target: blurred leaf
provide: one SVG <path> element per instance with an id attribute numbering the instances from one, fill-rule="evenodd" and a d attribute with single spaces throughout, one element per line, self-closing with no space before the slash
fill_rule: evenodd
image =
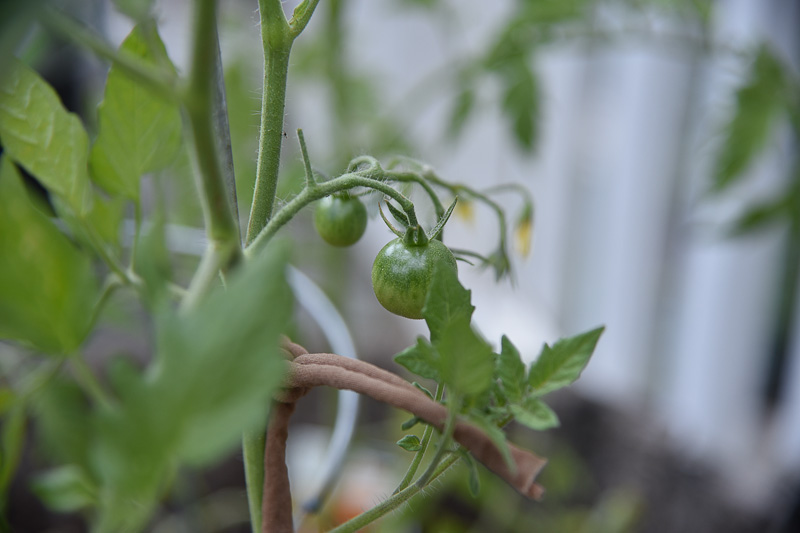
<path id="1" fill-rule="evenodd" d="M 140 21 L 144 20 L 150 16 L 154 2 L 154 0 L 113 0 L 114 3 L 119 11 L 127 15 L 136 21 Z"/>
<path id="2" fill-rule="evenodd" d="M 417 7 L 427 9 L 432 9 L 440 6 L 441 3 L 440 0 L 394 0 L 399 4 L 410 7 Z"/>
<path id="3" fill-rule="evenodd" d="M 426 298 L 422 312 L 430 331 L 430 339 L 435 345 L 442 331 L 452 322 L 465 318 L 468 324 L 475 307 L 471 305 L 471 292 L 463 287 L 458 280 L 457 272 L 436 266 L 434 270 L 429 291 Z"/>
<path id="4" fill-rule="evenodd" d="M 471 412 L 469 420 L 483 431 L 490 439 L 495 446 L 501 453 L 507 466 L 513 471 L 517 467 L 514 461 L 507 441 L 506 434 L 492 421 L 482 414 Z"/>
<path id="5" fill-rule="evenodd" d="M 147 298 L 152 305 L 160 302 L 160 298 L 166 294 L 168 282 L 172 279 L 172 268 L 169 252 L 167 247 L 165 225 L 163 215 L 157 214 L 140 237 L 136 251 L 135 264 L 137 273 L 145 283 Z"/>
<path id="6" fill-rule="evenodd" d="M 394 357 L 394 361 L 405 368 L 412 373 L 428 379 L 439 381 L 440 379 L 438 355 L 435 350 L 426 339 L 419 337 L 416 344 L 402 351 Z"/>
<path id="7" fill-rule="evenodd" d="M 504 335 L 501 341 L 501 352 L 497 360 L 497 373 L 504 392 L 509 401 L 514 402 L 518 402 L 522 397 L 526 387 L 525 376 L 526 369 L 518 351 L 508 338 Z"/>
<path id="8" fill-rule="evenodd" d="M 0 504 L 5 498 L 6 493 L 18 466 L 25 438 L 25 413 L 24 404 L 20 401 L 15 403 L 4 418 L 2 427 L 0 429 Z"/>
<path id="9" fill-rule="evenodd" d="M 46 386 L 39 389 L 31 401 L 31 412 L 37 435 L 36 443 L 41 447 L 39 451 L 44 452 L 51 462 L 76 465 L 88 468 L 91 433 L 90 406 L 84 393 L 78 384 L 61 376 L 53 379 Z"/>
<path id="10" fill-rule="evenodd" d="M 447 125 L 447 136 L 452 139 L 457 138 L 462 132 L 475 106 L 475 99 L 474 88 L 470 86 L 466 86 L 462 84 L 458 93 L 455 97 L 454 102 Z"/>
<path id="11" fill-rule="evenodd" d="M 731 236 L 740 236 L 746 234 L 755 232 L 780 222 L 786 221 L 791 212 L 792 205 L 790 196 L 786 195 L 778 198 L 749 207 L 747 211 L 738 218 L 730 232 Z"/>
<path id="12" fill-rule="evenodd" d="M 92 481 L 82 469 L 73 465 L 68 465 L 37 475 L 32 482 L 32 489 L 34 493 L 48 508 L 57 512 L 73 512 L 94 505 L 97 499 L 97 490 Z"/>
<path id="13" fill-rule="evenodd" d="M 480 394 L 488 389 L 492 381 L 494 363 L 492 349 L 482 338 L 472 330 L 468 316 L 462 316 L 448 322 L 441 333 L 440 337 L 435 346 L 440 356 L 440 368 L 443 383 L 456 395 L 465 395 Z"/>
<path id="14" fill-rule="evenodd" d="M 527 24 L 552 25 L 566 22 L 577 19 L 584 16 L 586 12 L 586 8 L 592 4 L 592 0 L 526 0 L 519 4 L 521 8 L 512 20 L 516 20 L 518 24 Z"/>
<path id="15" fill-rule="evenodd" d="M 511 128 L 520 147 L 529 152 L 533 150 L 537 140 L 539 113 L 539 89 L 537 80 L 533 72 L 524 64 L 520 62 L 520 66 L 504 76 L 503 98 L 501 107 L 511 125 Z"/>
<path id="16" fill-rule="evenodd" d="M 88 137 L 78 117 L 65 110 L 53 88 L 35 72 L 15 59 L 0 79 L 0 141 L 8 157 L 17 162 L 40 181 L 48 190 L 60 196 L 79 215 L 84 215 L 91 210 L 91 191 L 87 171 Z"/>
<path id="17" fill-rule="evenodd" d="M 136 530 L 141 528 L 156 502 L 160 489 L 171 471 L 180 463 L 198 466 L 209 463 L 235 447 L 243 431 L 258 425 L 265 419 L 271 396 L 284 377 L 286 363 L 278 346 L 279 337 L 291 316 L 292 296 L 284 276 L 286 254 L 272 252 L 253 259 L 228 280 L 227 291 L 220 287 L 194 308 L 180 315 L 166 308 L 157 318 L 157 359 L 142 376 L 126 371 L 121 380 L 125 389 L 116 392 L 121 401 L 118 407 L 100 412 L 96 419 L 98 440 L 92 450 L 95 471 L 105 489 L 101 495 L 101 512 L 98 530 Z"/>
<path id="18" fill-rule="evenodd" d="M 758 153 L 764 148 L 773 124 L 786 104 L 785 97 L 787 83 L 783 65 L 770 51 L 766 46 L 761 46 L 752 66 L 749 79 L 736 93 L 736 103 L 733 117 L 726 127 L 724 140 L 716 163 L 713 188 L 717 191 L 721 191 L 737 181 L 743 174 Z"/>
<path id="19" fill-rule="evenodd" d="M 464 453 L 463 456 L 465 458 L 469 471 L 468 486 L 471 497 L 477 498 L 480 494 L 480 478 L 476 462 L 472 456 L 468 453 Z"/>
<path id="20" fill-rule="evenodd" d="M 8 157 L 1 157 L 0 165 L 0 338 L 9 338 L 28 343 L 47 353 L 64 354 L 72 352 L 80 345 L 86 334 L 92 309 L 97 299 L 98 290 L 90 261 L 42 214 L 29 201 L 17 171 Z"/>
<path id="21" fill-rule="evenodd" d="M 552 348 L 545 344 L 541 353 L 529 371 L 528 382 L 535 394 L 539 396 L 567 386 L 576 381 L 587 364 L 605 327 L 601 327 L 591 331 L 558 341 Z"/>
<path id="22" fill-rule="evenodd" d="M 397 445 L 407 451 L 411 452 L 415 452 L 421 450 L 422 448 L 420 441 L 418 437 L 414 435 L 406 435 L 398 441 L 397 440 Z"/>
<path id="23" fill-rule="evenodd" d="M 138 202 L 141 175 L 163 168 L 176 159 L 181 143 L 181 121 L 180 110 L 176 104 L 165 100 L 113 65 L 108 74 L 104 99 L 98 107 L 99 134 L 91 151 L 90 164 L 93 180 L 111 194 L 119 194 Z M 120 46 L 120 53 L 133 55 L 153 64 L 161 66 L 166 65 L 174 71 L 153 21 L 138 24 Z"/>
<path id="24" fill-rule="evenodd" d="M 107 199 L 98 194 L 94 194 L 93 207 L 91 211 L 88 215 L 88 223 L 95 230 L 102 241 L 117 248 L 119 245 L 120 230 L 124 216 L 125 199 L 121 197 L 116 197 Z"/>
<path id="25" fill-rule="evenodd" d="M 512 404 L 509 408 L 516 421 L 534 430 L 540 431 L 559 426 L 559 421 L 557 415 L 543 402 L 536 398 L 527 398 L 523 404 Z"/>
<path id="26" fill-rule="evenodd" d="M 0 387 L 0 415 L 2 415 L 9 411 L 16 401 L 17 396 L 11 388 L 5 387 Z"/>

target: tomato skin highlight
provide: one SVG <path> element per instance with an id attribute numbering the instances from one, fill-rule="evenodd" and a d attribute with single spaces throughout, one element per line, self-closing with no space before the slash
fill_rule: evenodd
<path id="1" fill-rule="evenodd" d="M 392 313 L 411 319 L 423 319 L 422 310 L 431 282 L 435 266 L 449 268 L 457 274 L 457 264 L 454 255 L 441 241 L 433 240 L 422 246 L 409 245 L 400 237 L 386 244 L 377 255 L 372 268 L 372 281 L 374 293 L 382 306 Z"/>
<path id="2" fill-rule="evenodd" d="M 367 224 L 367 212 L 365 207 L 359 199 L 354 197 L 344 197 L 336 195 L 331 195 L 320 200 L 314 213 L 314 224 L 319 235 L 328 243 L 334 246 L 343 247 L 350 246 L 359 240 L 364 234 Z"/>

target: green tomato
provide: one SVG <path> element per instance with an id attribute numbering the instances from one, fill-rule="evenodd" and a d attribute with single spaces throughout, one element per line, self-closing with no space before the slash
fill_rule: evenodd
<path id="1" fill-rule="evenodd" d="M 319 202 L 314 215 L 314 224 L 320 236 L 331 245 L 343 247 L 352 245 L 359 240 L 364 233 L 367 225 L 367 212 L 365 206 L 358 198 L 347 196 L 332 195 L 324 198 Z"/>
<path id="2" fill-rule="evenodd" d="M 457 273 L 456 259 L 452 253 L 441 241 L 431 240 L 423 245 L 412 245 L 398 237 L 383 247 L 376 257 L 372 271 L 372 281 L 374 293 L 382 306 L 391 312 L 401 316 L 413 319 L 423 319 L 422 311 L 431 282 L 435 266 L 448 268 Z"/>

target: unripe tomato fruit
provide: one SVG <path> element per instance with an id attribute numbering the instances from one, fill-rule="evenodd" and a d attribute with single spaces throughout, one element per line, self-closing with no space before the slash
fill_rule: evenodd
<path id="1" fill-rule="evenodd" d="M 332 195 L 324 198 L 318 204 L 314 216 L 314 223 L 317 231 L 322 238 L 331 245 L 342 247 L 349 246 L 358 241 L 364 233 L 367 225 L 367 213 L 365 205 L 356 197 Z"/>
<path id="2" fill-rule="evenodd" d="M 440 241 L 434 239 L 421 246 L 409 244 L 398 237 L 383 247 L 376 257 L 372 271 L 372 281 L 374 293 L 383 307 L 395 314 L 413 319 L 423 319 L 422 311 L 431 282 L 435 265 L 448 268 L 457 273 L 456 259 L 450 250 Z"/>

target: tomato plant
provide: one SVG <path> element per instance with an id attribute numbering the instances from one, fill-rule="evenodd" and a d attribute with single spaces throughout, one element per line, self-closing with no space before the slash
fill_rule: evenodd
<path id="1" fill-rule="evenodd" d="M 593 330 L 544 348 L 538 362 L 527 370 L 511 341 L 504 337 L 499 352 L 473 328 L 470 292 L 459 283 L 455 257 L 494 269 L 498 279 L 509 274 L 507 211 L 494 197 L 502 188 L 477 189 L 445 179 L 423 163 L 399 156 L 384 164 L 368 154 L 354 158 L 334 177 L 318 181 L 302 131 L 297 132 L 306 177 L 301 189 L 282 203 L 276 201 L 291 50 L 313 16 L 319 0 L 302 0 L 288 18 L 279 0 L 259 0 L 265 75 L 253 197 L 246 228 L 240 227 L 235 183 L 245 178 L 234 170 L 217 27 L 218 1 L 196 0 L 188 38 L 189 65 L 184 74 L 172 65 L 149 2 L 117 2 L 136 24 L 118 49 L 67 13 L 50 6 L 20 12 L 20 24 L 37 24 L 50 33 L 84 48 L 110 63 L 94 129 L 64 107 L 55 91 L 34 68 L 0 49 L 0 333 L 18 358 L 0 392 L 3 423 L 0 495 L 5 513 L 9 488 L 20 464 L 29 418 L 44 441 L 45 460 L 33 482 L 35 493 L 53 510 L 83 514 L 93 531 L 139 531 L 150 525 L 185 467 L 206 468 L 241 445 L 253 531 L 291 531 L 291 501 L 284 459 L 289 418 L 297 399 L 315 385 L 360 391 L 415 415 L 409 425 L 425 424 L 423 440 L 403 439 L 403 446 L 416 454 L 395 494 L 373 509 L 336 528 L 341 532 L 358 530 L 415 497 L 461 458 L 474 474 L 476 458 L 527 498 L 537 498 L 542 490 L 534 481 L 545 461 L 507 442 L 502 427 L 512 419 L 539 431 L 556 425 L 557 417 L 541 400 L 542 395 L 573 383 L 587 363 L 602 330 Z M 311 354 L 286 339 L 294 299 L 286 278 L 288 252 L 274 239 L 298 213 L 319 201 L 314 223 L 323 239 L 337 246 L 352 244 L 362 236 L 368 215 L 358 196 L 377 195 L 402 229 L 389 228 L 403 238 L 388 243 L 375 259 L 372 278 L 378 302 L 395 314 L 425 319 L 431 334 L 396 356 L 396 361 L 414 374 L 436 381 L 436 393 L 429 393 L 391 372 L 333 354 Z M 487 256 L 471 250 L 450 250 L 440 239 L 456 201 L 445 211 L 440 196 L 484 203 L 499 221 L 496 248 Z M 101 364 L 89 364 L 85 353 L 92 333 L 133 299 L 139 307 L 130 321 L 140 337 L 151 340 L 144 363 L 136 362 L 111 346 Z M 205 235 L 201 259 L 186 270 L 172 267 L 183 250 L 170 241 L 167 230 L 186 224 L 173 206 L 193 197 Z M 429 197 L 438 222 L 427 233 L 422 229 L 409 188 Z M 533 204 L 526 190 L 512 186 L 523 204 L 517 233 L 529 234 Z M 46 209 L 28 194 L 25 180 L 34 180 L 52 202 Z M 416 476 L 422 460 L 435 441 L 437 447 L 424 472 Z M 154 194 L 141 194 L 146 179 Z"/>
<path id="2" fill-rule="evenodd" d="M 367 212 L 365 206 L 358 198 L 347 195 L 333 195 L 322 199 L 317 205 L 314 215 L 314 224 L 319 235 L 328 243 L 334 246 L 345 247 L 356 243 L 363 235 L 367 226 Z"/>

